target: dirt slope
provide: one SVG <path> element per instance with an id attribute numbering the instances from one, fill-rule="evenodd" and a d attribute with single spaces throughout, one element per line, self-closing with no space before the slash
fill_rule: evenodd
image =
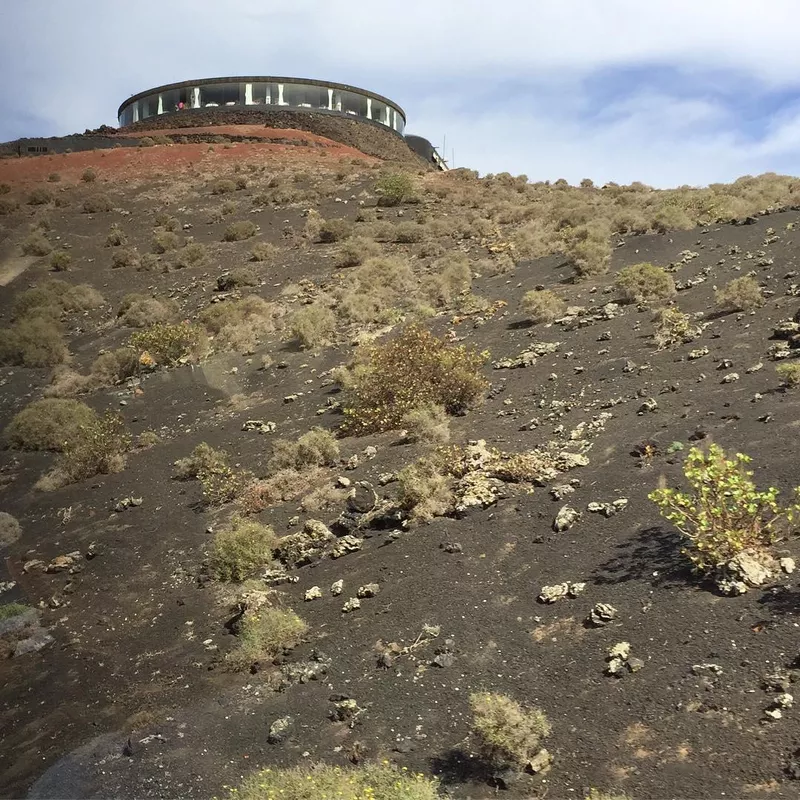
<path id="1" fill-rule="evenodd" d="M 293 439 L 316 424 L 334 430 L 342 420 L 327 372 L 352 356 L 352 328 L 318 352 L 300 350 L 284 326 L 263 335 L 253 353 L 218 352 L 202 363 L 155 371 L 135 382 L 100 389 L 80 398 L 96 409 L 119 411 L 133 434 L 157 431 L 160 443 L 131 451 L 125 470 L 44 493 L 31 488 L 54 458 L 43 452 L 0 451 L 0 509 L 20 520 L 23 536 L 5 550 L 5 580 L 17 582 L 1 599 L 37 605 L 55 641 L 39 651 L 0 662 L 2 715 L 1 784 L 3 797 L 213 797 L 258 767 L 316 760 L 345 763 L 350 755 L 387 759 L 439 777 L 453 798 L 487 798 L 496 792 L 470 738 L 469 693 L 484 687 L 542 707 L 552 724 L 553 767 L 543 775 L 522 777 L 503 794 L 508 797 L 582 798 L 589 787 L 624 790 L 633 798 L 797 797 L 784 768 L 800 744 L 800 712 L 789 707 L 778 721 L 764 717 L 776 694 L 763 689 L 766 676 L 798 667 L 797 574 L 783 574 L 739 597 L 723 597 L 689 573 L 677 535 L 646 497 L 662 479 L 677 484 L 684 454 L 696 441 L 711 441 L 752 456 L 758 482 L 788 491 L 798 483 L 798 393 L 781 389 L 769 353 L 773 328 L 797 312 L 798 212 L 786 210 L 739 225 L 715 224 L 684 231 L 623 237 L 613 251 L 610 273 L 574 284 L 564 258 L 521 259 L 511 271 L 490 275 L 488 240 L 432 231 L 427 245 L 383 243 L 384 253 L 408 258 L 417 271 L 431 270 L 437 254 L 466 251 L 473 263 L 472 293 L 494 303 L 476 314 L 444 307 L 429 324 L 491 355 L 484 372 L 492 385 L 484 404 L 449 423 L 454 444 L 479 439 L 508 452 L 587 439 L 589 464 L 529 492 L 513 486 L 495 505 L 414 527 L 392 526 L 366 530 L 360 551 L 300 567 L 277 590 L 310 626 L 307 641 L 279 660 L 314 675 L 275 691 L 270 668 L 246 675 L 225 670 L 224 657 L 237 640 L 229 631 L 230 596 L 201 569 L 215 529 L 232 511 L 205 507 L 198 482 L 173 481 L 174 463 L 202 441 L 227 450 L 234 465 L 263 473 L 275 438 Z M 217 296 L 216 278 L 246 264 L 257 272 L 257 285 L 238 289 L 294 310 L 321 291 L 333 292 L 345 271 L 334 267 L 338 245 L 314 243 L 302 234 L 309 210 L 351 221 L 375 202 L 373 160 L 308 148 L 295 163 L 282 145 L 238 144 L 229 150 L 196 145 L 0 163 L 0 176 L 22 200 L 34 177 L 60 171 L 64 181 L 46 184 L 63 205 L 23 206 L 1 219 L 0 257 L 14 259 L 31 223 L 47 215 L 47 238 L 73 255 L 71 270 L 54 276 L 73 284 L 89 283 L 104 295 L 102 307 L 64 318 L 73 367 L 85 372 L 100 350 L 120 346 L 132 332 L 117 321 L 116 309 L 129 291 L 171 298 L 191 320 Z M 652 343 L 652 310 L 615 302 L 614 274 L 641 260 L 675 268 L 680 308 L 709 324 L 692 343 L 658 351 Z M 110 224 L 117 222 L 143 254 L 149 248 L 158 211 L 178 218 L 179 232 L 208 247 L 204 266 L 161 272 L 167 253 L 152 272 L 110 268 L 113 248 L 104 246 Z M 368 481 L 382 497 L 395 490 L 380 477 L 396 472 L 427 451 L 390 433 L 340 439 L 340 464 L 326 471 L 325 486 Z M 423 203 L 379 211 L 382 221 L 442 220 L 455 226 L 466 212 L 435 192 L 461 178 L 421 175 Z M 0 366 L 0 428 L 51 383 L 51 370 Z M 584 312 L 560 324 L 530 326 L 517 308 L 523 292 L 540 285 L 552 288 Z M 751 314 L 715 314 L 714 288 L 751 270 L 765 289 L 766 305 Z M 258 516 L 283 536 L 313 517 L 332 526 L 345 506 L 344 491 L 327 508 L 302 511 L 299 498 L 272 506 Z M 268 262 L 247 262 L 253 241 L 221 242 L 233 219 L 253 220 L 278 254 Z M 15 296 L 51 276 L 45 256 L 14 278 L 0 293 L 2 324 L 9 325 Z M 624 639 L 645 666 L 619 679 L 605 674 L 607 649 Z M 585 581 L 583 594 L 547 606 L 536 601 L 543 585 Z M 75 572 L 23 571 L 25 561 L 81 553 Z M 492 368 L 544 341 L 558 346 L 523 369 Z M 339 696 L 353 698 L 363 710 L 353 725 L 329 717 Z M 378 665 L 378 642 L 418 646 L 387 668 Z M 618 612 L 612 624 L 595 628 L 583 622 L 595 603 L 610 603 Z M 214 180 L 247 174 L 248 186 L 221 197 L 209 193 Z M 343 602 L 372 582 L 381 590 L 352 613 L 342 613 Z M 553 519 L 566 502 L 582 513 L 572 528 L 555 533 Z M 111 197 L 112 212 L 82 214 L 82 202 L 100 191 Z M 284 742 L 268 744 L 270 724 L 287 715 L 292 721 Z M 588 503 L 629 502 L 613 517 L 587 511 Z M 576 478 L 575 492 L 557 502 L 548 487 Z M 248 419 L 275 422 L 274 434 L 241 430 Z M 72 184 L 87 165 L 99 166 L 96 184 Z M 800 557 L 796 539 L 778 543 L 777 555 Z M 142 498 L 141 505 L 114 511 L 124 497 Z M 212 213 L 231 197 L 237 206 L 225 216 Z M 322 599 L 303 602 L 310 587 L 321 586 Z M 422 625 L 438 626 L 439 637 L 426 639 Z M 652 458 L 635 454 L 644 442 L 652 443 Z M 327 591 L 337 579 L 345 582 L 341 597 Z M 709 352 L 693 361 L 686 355 L 699 347 Z"/>

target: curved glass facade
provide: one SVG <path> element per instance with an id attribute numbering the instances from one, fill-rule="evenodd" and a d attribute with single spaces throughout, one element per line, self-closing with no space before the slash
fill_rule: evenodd
<path id="1" fill-rule="evenodd" d="M 405 118 L 401 109 L 384 98 L 354 87 L 288 78 L 253 77 L 243 78 L 203 80 L 161 87 L 135 96 L 120 106 L 118 118 L 120 127 L 124 127 L 157 115 L 180 112 L 185 110 L 210 108 L 255 109 L 267 107 L 273 108 L 318 110 L 366 119 L 384 125 L 402 135 L 405 125 Z"/>

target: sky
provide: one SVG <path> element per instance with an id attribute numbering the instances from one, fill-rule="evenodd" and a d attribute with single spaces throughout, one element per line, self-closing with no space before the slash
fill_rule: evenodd
<path id="1" fill-rule="evenodd" d="M 505 171 L 537 180 L 644 182 L 654 186 L 701 185 L 769 171 L 800 175 L 800 0 L 396 0 L 0 0 L 0 142 L 23 136 L 61 135 L 116 122 L 116 108 L 130 95 L 160 84 L 220 75 L 281 75 L 324 79 L 360 86 L 392 98 L 406 110 L 407 132 L 424 136 L 440 147 L 452 164 L 484 173 Z"/>

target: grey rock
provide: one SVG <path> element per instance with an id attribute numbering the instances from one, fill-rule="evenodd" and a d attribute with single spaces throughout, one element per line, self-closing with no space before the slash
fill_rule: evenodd
<path id="1" fill-rule="evenodd" d="M 354 487 L 347 499 L 347 507 L 349 511 L 361 514 L 367 513 L 374 509 L 378 501 L 377 495 L 368 483 L 362 482 Z"/>
<path id="2" fill-rule="evenodd" d="M 567 530 L 573 526 L 580 518 L 581 514 L 575 509 L 568 505 L 564 505 L 559 511 L 556 516 L 553 523 L 553 529 L 557 532 L 562 532 Z"/>
<path id="3" fill-rule="evenodd" d="M 41 650 L 46 646 L 54 641 L 54 638 L 50 635 L 48 631 L 42 628 L 38 628 L 33 631 L 31 636 L 18 642 L 15 646 L 13 656 L 17 657 Z"/>
<path id="4" fill-rule="evenodd" d="M 435 656 L 431 663 L 435 666 L 442 668 L 452 667 L 455 662 L 455 656 L 450 652 L 442 652 Z"/>
<path id="5" fill-rule="evenodd" d="M 616 608 L 606 603 L 597 603 L 591 610 L 587 620 L 593 625 L 599 627 L 605 626 L 614 620 L 618 613 Z"/>
<path id="6" fill-rule="evenodd" d="M 343 589 L 344 582 L 341 578 L 333 583 L 330 588 L 330 591 L 333 596 L 338 596 L 342 593 Z"/>
<path id="7" fill-rule="evenodd" d="M 273 722 L 270 727 L 267 739 L 268 743 L 273 744 L 277 744 L 281 743 L 286 739 L 288 730 L 292 724 L 293 720 L 291 716 L 287 716 L 278 719 Z"/>
<path id="8" fill-rule="evenodd" d="M 261 434 L 265 434 L 274 432 L 276 428 L 276 423 L 271 421 L 267 422 L 260 420 L 246 420 L 242 426 L 242 431 L 249 432 L 253 431 Z"/>
<path id="9" fill-rule="evenodd" d="M 335 559 L 339 558 L 347 554 L 360 550 L 364 540 L 351 534 L 348 534 L 337 539 L 331 552 L 331 556 Z"/>
<path id="10" fill-rule="evenodd" d="M 350 613 L 353 611 L 361 608 L 361 601 L 357 598 L 349 598 L 344 604 L 342 608 L 342 613 Z"/>
<path id="11" fill-rule="evenodd" d="M 362 599 L 367 598 L 371 598 L 377 595 L 380 591 L 380 586 L 376 583 L 369 583 L 358 588 L 357 593 L 357 597 Z"/>
<path id="12" fill-rule="evenodd" d="M 640 405 L 637 411 L 638 416 L 643 414 L 652 412 L 658 409 L 658 404 L 656 400 L 652 398 L 648 398 Z"/>
<path id="13" fill-rule="evenodd" d="M 534 774 L 538 774 L 547 771 L 552 763 L 553 759 L 552 755 L 547 750 L 543 748 L 528 762 L 527 769 Z"/>
<path id="14" fill-rule="evenodd" d="M 735 580 L 740 580 L 750 586 L 757 587 L 761 586 L 768 582 L 772 577 L 772 571 L 760 560 L 753 554 L 747 551 L 743 551 L 731 560 L 726 566 L 727 573 Z"/>

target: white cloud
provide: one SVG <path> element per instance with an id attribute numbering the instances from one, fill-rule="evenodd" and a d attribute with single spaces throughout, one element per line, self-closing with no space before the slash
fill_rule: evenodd
<path id="1" fill-rule="evenodd" d="M 800 89 L 800 49 L 796 45 L 800 8 L 799 0 L 770 0 L 762 5 L 738 0 L 497 0 L 407 0 L 401 3 L 370 0 L 227 0 L 139 0 L 131 5 L 105 0 L 30 0 L 8 5 L 0 35 L 0 68 L 4 77 L 4 115 L 0 120 L 0 140 L 25 133 L 64 133 L 113 122 L 117 105 L 130 94 L 156 84 L 218 74 L 291 74 L 361 84 L 398 100 L 409 113 L 410 129 L 439 142 L 446 131 L 459 163 L 487 171 L 506 170 L 531 176 L 626 180 L 641 179 L 659 185 L 733 178 L 738 172 L 796 169 L 800 155 L 800 117 L 793 106 L 745 124 L 729 101 L 739 93 L 751 100 Z M 31 118 L 41 120 L 38 130 L 23 129 Z"/>

